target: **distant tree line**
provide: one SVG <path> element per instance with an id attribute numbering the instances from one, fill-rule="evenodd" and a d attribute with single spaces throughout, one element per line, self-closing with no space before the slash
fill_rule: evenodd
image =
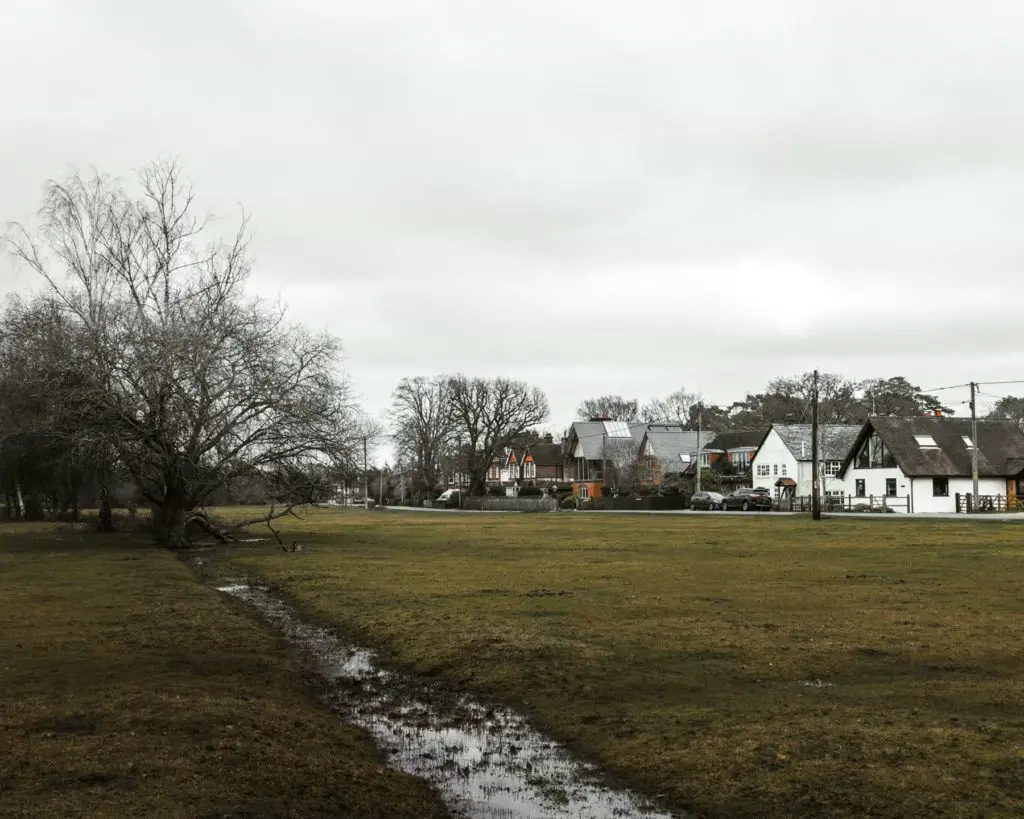
<path id="1" fill-rule="evenodd" d="M 697 393 L 682 388 L 661 399 L 653 399 L 645 403 L 618 395 L 607 395 L 585 400 L 577 408 L 577 416 L 583 420 L 600 417 L 623 421 L 666 421 L 696 430 L 699 420 L 704 428 L 716 432 L 723 432 L 764 428 L 773 423 L 810 423 L 813 388 L 813 373 L 806 373 L 796 376 L 771 379 L 763 392 L 748 393 L 744 399 L 728 405 L 705 403 Z M 927 394 L 903 376 L 856 381 L 833 373 L 819 373 L 819 419 L 824 424 L 861 424 L 871 415 L 890 416 L 913 416 L 937 411 L 951 415 L 955 413 L 936 396 Z M 1024 400 L 1008 397 L 1000 401 L 991 413 L 992 417 L 1024 418 Z"/>
<path id="2" fill-rule="evenodd" d="M 186 542 L 191 529 L 228 539 L 229 532 L 202 511 L 209 504 L 235 498 L 275 504 L 260 520 L 267 520 L 329 493 L 338 475 L 358 471 L 368 427 L 338 366 L 340 346 L 336 338 L 289 322 L 283 308 L 250 295 L 245 290 L 250 271 L 246 218 L 228 242 L 209 236 L 209 221 L 195 213 L 192 190 L 176 162 L 161 162 L 142 170 L 134 194 L 110 177 L 78 175 L 47 184 L 35 229 L 10 224 L 3 236 L 8 252 L 39 277 L 43 292 L 30 298 L 12 297 L 0 316 L 0 487 L 9 519 L 32 519 L 47 515 L 74 520 L 83 497 L 97 504 L 100 529 L 112 529 L 112 503 L 148 506 L 157 543 L 174 548 Z"/>

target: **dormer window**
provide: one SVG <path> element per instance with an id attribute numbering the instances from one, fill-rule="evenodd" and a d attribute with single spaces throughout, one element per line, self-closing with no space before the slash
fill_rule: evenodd
<path id="1" fill-rule="evenodd" d="M 934 439 L 931 435 L 915 435 L 914 438 L 918 445 L 922 448 L 938 448 L 938 446 Z"/>

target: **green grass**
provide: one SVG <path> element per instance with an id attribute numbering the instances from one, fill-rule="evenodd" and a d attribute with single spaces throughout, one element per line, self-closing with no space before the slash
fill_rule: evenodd
<path id="1" fill-rule="evenodd" d="M 1024 530 L 1014 525 L 903 521 L 811 520 L 785 517 L 661 517 L 581 515 L 451 516 L 311 510 L 303 521 L 284 521 L 283 537 L 308 540 L 311 550 L 285 555 L 274 545 L 232 548 L 225 555 L 281 586 L 309 614 L 384 649 L 392 662 L 525 710 L 544 728 L 625 781 L 707 816 L 1010 816 L 1024 812 L 1024 653 L 1019 642 L 1024 613 Z"/>
<path id="2" fill-rule="evenodd" d="M 80 536 L 53 526 L 0 525 L 0 815 L 34 817 L 101 816 L 419 817 L 444 815 L 434 795 L 419 781 L 388 770 L 367 734 L 341 725 L 312 698 L 310 686 L 276 639 L 230 601 L 199 582 L 179 559 L 122 536 Z"/>

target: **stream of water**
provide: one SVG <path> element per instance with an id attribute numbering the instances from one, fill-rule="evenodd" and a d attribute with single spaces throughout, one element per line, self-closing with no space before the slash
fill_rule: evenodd
<path id="1" fill-rule="evenodd" d="M 455 815 L 480 819 L 538 819 L 635 817 L 639 819 L 670 819 L 674 815 L 656 810 L 632 793 L 601 786 L 596 770 L 574 759 L 560 745 L 534 731 L 522 716 L 508 709 L 490 708 L 463 696 L 454 701 L 433 694 L 430 684 L 380 669 L 372 651 L 347 645 L 328 630 L 303 622 L 292 608 L 263 587 L 239 583 L 217 587 L 220 591 L 241 599 L 284 635 L 288 642 L 316 667 L 328 685 L 326 698 L 342 719 L 369 730 L 396 769 L 428 780 L 439 792 Z"/>

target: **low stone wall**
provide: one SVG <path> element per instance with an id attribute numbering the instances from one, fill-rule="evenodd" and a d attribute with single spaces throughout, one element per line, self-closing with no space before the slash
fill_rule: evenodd
<path id="1" fill-rule="evenodd" d="M 464 500 L 462 509 L 489 511 L 532 512 L 547 512 L 554 511 L 557 507 L 556 501 L 550 497 L 499 498 L 495 497 L 469 497 Z"/>

